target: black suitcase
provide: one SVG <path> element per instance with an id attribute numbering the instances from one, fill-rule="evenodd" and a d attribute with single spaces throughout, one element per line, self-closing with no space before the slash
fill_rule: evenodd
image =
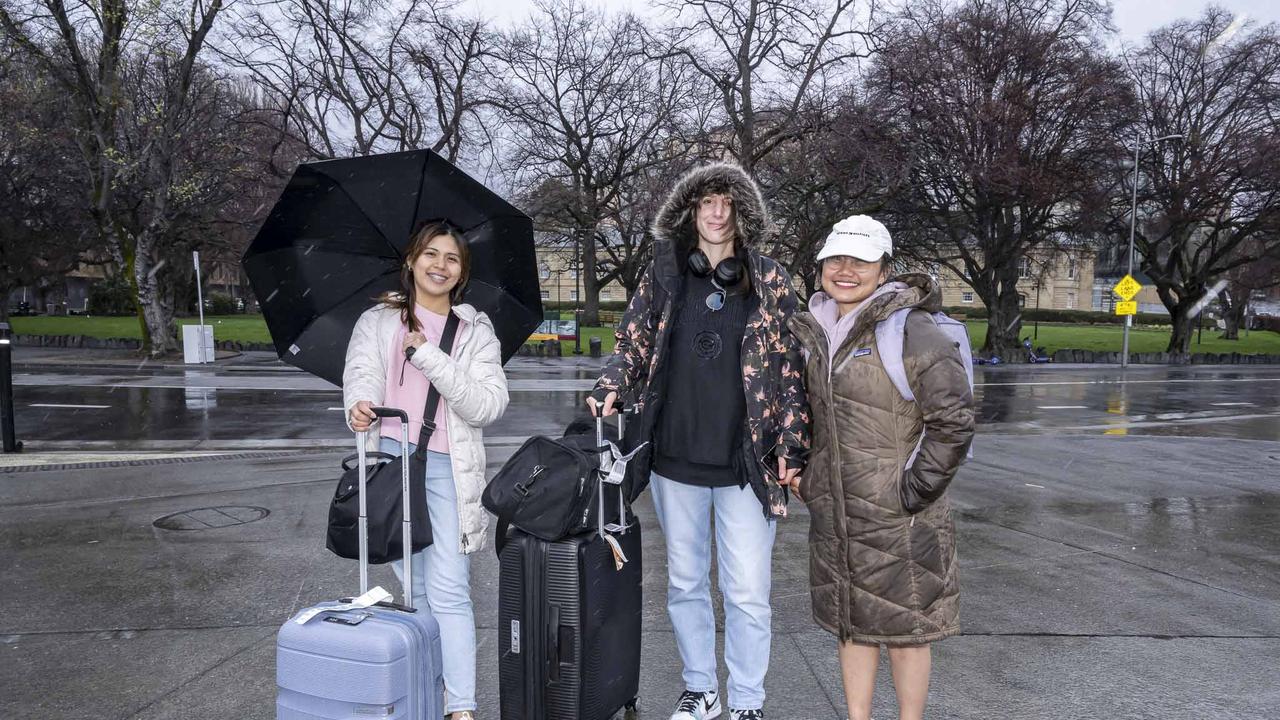
<path id="1" fill-rule="evenodd" d="M 641 532 L 638 524 L 626 509 L 620 511 L 629 524 L 598 527 L 596 531 L 547 542 L 515 528 L 500 542 L 499 655 L 501 720 L 609 720 L 622 709 L 635 710 L 639 686 L 642 596 Z"/>

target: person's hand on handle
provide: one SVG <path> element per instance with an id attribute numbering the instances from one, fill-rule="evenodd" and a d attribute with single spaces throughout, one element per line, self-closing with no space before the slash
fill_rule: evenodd
<path id="1" fill-rule="evenodd" d="M 792 493 L 799 499 L 804 500 L 800 496 L 799 491 L 801 476 L 801 472 L 800 468 L 787 468 L 786 461 L 783 457 L 778 457 L 778 472 L 779 484 L 784 487 L 790 487 Z"/>
<path id="2" fill-rule="evenodd" d="M 588 396 L 586 399 L 586 403 L 593 417 L 609 417 L 617 411 L 614 407 L 617 397 L 617 393 L 611 390 L 605 397 L 603 402 L 598 402 L 594 397 Z"/>
<path id="3" fill-rule="evenodd" d="M 426 338 L 424 334 L 420 332 L 412 332 L 407 334 L 404 340 L 402 348 L 402 352 L 406 351 L 410 348 L 414 348 L 415 350 L 426 342 Z"/>
<path id="4" fill-rule="evenodd" d="M 370 401 L 358 401 L 351 409 L 349 413 L 349 418 L 351 426 L 356 432 L 367 431 L 376 417 L 372 410 L 374 404 Z"/>

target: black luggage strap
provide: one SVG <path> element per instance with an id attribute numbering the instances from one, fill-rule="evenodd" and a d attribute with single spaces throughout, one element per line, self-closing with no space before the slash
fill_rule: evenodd
<path id="1" fill-rule="evenodd" d="M 440 403 L 440 395 L 434 383 L 430 383 L 429 386 L 419 439 L 414 454 L 415 458 L 421 460 L 425 459 L 429 441 L 437 427 L 434 421 Z M 450 309 L 438 348 L 447 356 L 451 354 L 452 348 L 460 322 L 459 317 Z"/>

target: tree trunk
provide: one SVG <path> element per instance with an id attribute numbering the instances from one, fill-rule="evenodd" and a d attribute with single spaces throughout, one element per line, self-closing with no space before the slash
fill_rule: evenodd
<path id="1" fill-rule="evenodd" d="M 972 285 L 987 306 L 989 314 L 987 334 L 982 348 L 982 352 L 997 355 L 1006 362 L 1021 362 L 1025 357 L 1021 350 L 1019 340 L 1022 323 L 1022 311 L 1019 305 L 1019 297 L 1016 286 L 1017 276 L 1017 267 L 1015 263 L 1007 268 L 1001 268 L 996 271 L 997 280 L 993 278 L 988 283 L 978 283 Z"/>
<path id="2" fill-rule="evenodd" d="M 599 298 L 600 288 L 597 275 L 597 260 L 596 249 L 594 244 L 595 230 L 591 228 L 582 232 L 579 238 L 581 257 L 582 261 L 580 274 L 583 293 L 579 300 L 583 309 L 581 321 L 583 327 L 592 327 L 599 326 Z"/>
<path id="3" fill-rule="evenodd" d="M 1166 351 L 1173 354 L 1186 355 L 1190 353 L 1190 345 L 1194 334 L 1196 318 L 1191 316 L 1190 312 L 1193 302 L 1179 302 L 1170 309 L 1172 331 Z"/>
<path id="4" fill-rule="evenodd" d="M 156 262 L 154 257 L 153 238 L 145 231 L 136 240 L 133 277 L 136 284 L 138 306 L 144 326 L 144 347 L 151 357 L 158 357 L 179 349 L 171 299 L 167 297 L 160 285 L 158 274 L 164 265 L 163 261 Z"/>

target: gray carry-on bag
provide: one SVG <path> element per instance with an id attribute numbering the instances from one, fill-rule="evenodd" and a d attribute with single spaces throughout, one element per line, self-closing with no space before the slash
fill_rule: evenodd
<path id="1" fill-rule="evenodd" d="M 277 720 L 313 720 L 364 717 L 402 718 L 406 720 L 439 720 L 444 717 L 444 692 L 439 625 L 429 611 L 412 609 L 413 555 L 404 558 L 404 606 L 391 603 L 391 595 L 381 588 L 368 589 L 367 515 L 364 495 L 367 469 L 365 444 L 367 432 L 357 433 L 359 470 L 360 598 L 317 604 L 298 613 L 281 627 L 277 639 Z M 402 424 L 402 456 L 409 456 L 408 416 L 403 410 L 374 407 L 376 417 L 400 417 Z M 411 503 L 405 503 L 402 527 L 404 547 L 411 547 Z M 410 497 L 409 462 L 404 462 L 402 478 L 404 497 Z"/>

